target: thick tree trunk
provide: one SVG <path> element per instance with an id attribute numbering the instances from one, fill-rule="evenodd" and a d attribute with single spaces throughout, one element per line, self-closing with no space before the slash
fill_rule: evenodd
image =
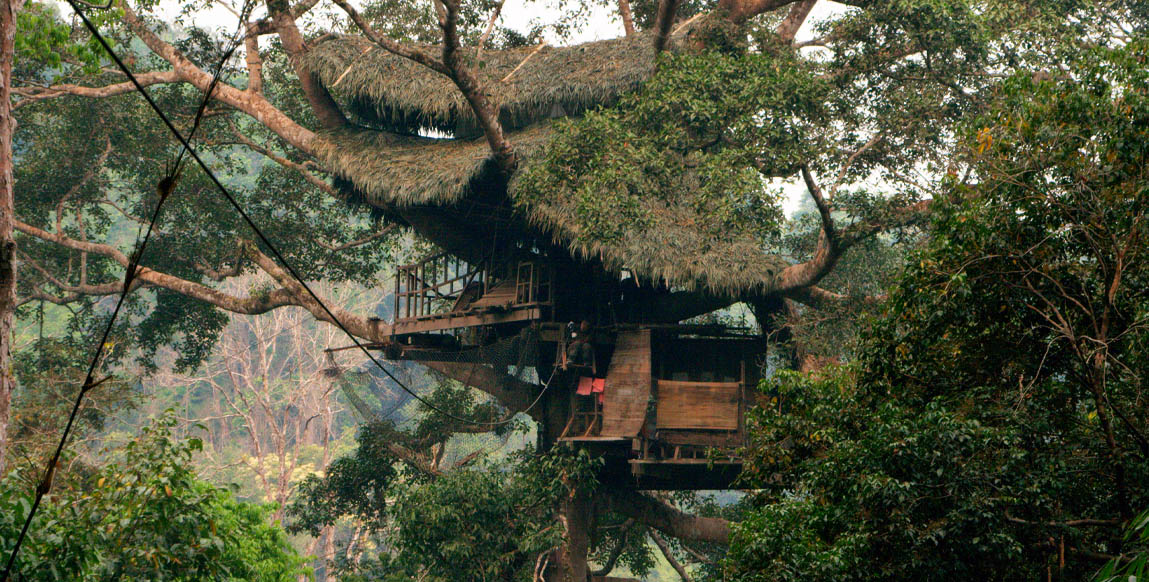
<path id="1" fill-rule="evenodd" d="M 13 153 L 12 147 L 15 121 L 12 115 L 11 94 L 11 79 L 14 57 L 14 44 L 16 29 L 16 14 L 24 0 L 2 0 L 3 4 L 0 8 L 0 475 L 4 472 L 8 448 L 8 426 L 10 414 L 11 395 L 15 384 L 11 360 L 11 339 L 15 305 L 15 244 L 13 236 L 14 214 Z"/>
<path id="2" fill-rule="evenodd" d="M 551 561 L 552 566 L 548 570 L 546 577 L 547 582 L 588 582 L 588 566 L 587 561 L 589 549 L 590 529 L 593 509 L 589 491 L 578 490 L 563 501 L 560 510 L 560 517 L 565 528 L 566 539 L 564 545 L 556 551 Z"/>

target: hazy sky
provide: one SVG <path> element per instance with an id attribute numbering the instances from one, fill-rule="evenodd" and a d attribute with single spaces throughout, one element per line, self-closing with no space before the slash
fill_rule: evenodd
<path id="1" fill-rule="evenodd" d="M 532 19 L 540 16 L 544 20 L 557 16 L 559 12 L 550 0 L 506 0 L 500 19 L 500 25 L 524 32 L 529 29 Z M 614 7 L 597 7 L 588 18 L 588 25 L 567 42 L 574 44 L 617 37 L 623 34 L 621 23 L 616 20 Z M 242 4 L 242 0 L 215 0 L 209 8 L 198 11 L 194 18 L 197 25 L 214 28 L 229 34 L 236 29 L 236 17 L 217 3 L 224 2 L 237 6 Z M 818 3 L 798 34 L 799 41 L 809 38 L 812 24 L 845 10 L 844 5 L 824 0 Z M 162 18 L 174 20 L 184 2 L 176 0 L 160 0 L 160 13 Z M 312 12 L 311 18 L 323 19 L 327 15 L 339 11 L 332 3 L 322 2 Z M 360 5 L 362 0 L 350 0 L 353 5 Z M 261 6 L 256 13 L 265 12 Z M 548 40 L 554 43 L 554 38 Z"/>

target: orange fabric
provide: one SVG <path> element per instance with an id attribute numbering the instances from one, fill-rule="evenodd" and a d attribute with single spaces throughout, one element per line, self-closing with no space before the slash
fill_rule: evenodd
<path id="1" fill-rule="evenodd" d="M 576 393 L 582 396 L 588 396 L 592 394 L 594 380 L 589 377 L 580 377 Z"/>
<path id="2" fill-rule="evenodd" d="M 592 391 L 596 393 L 603 393 L 605 388 L 605 379 L 601 378 L 597 378 L 593 380 L 592 387 Z"/>

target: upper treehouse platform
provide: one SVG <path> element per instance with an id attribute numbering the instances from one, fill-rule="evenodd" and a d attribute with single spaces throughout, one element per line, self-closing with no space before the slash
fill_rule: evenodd
<path id="1" fill-rule="evenodd" d="M 504 263 L 493 268 L 489 260 L 473 266 L 447 253 L 440 253 L 415 263 L 398 267 L 394 283 L 394 314 L 393 334 L 400 345 L 422 343 L 417 335 L 434 333 L 439 335 L 469 328 L 549 320 L 553 314 L 554 300 L 554 268 L 542 262 L 527 260 Z"/>

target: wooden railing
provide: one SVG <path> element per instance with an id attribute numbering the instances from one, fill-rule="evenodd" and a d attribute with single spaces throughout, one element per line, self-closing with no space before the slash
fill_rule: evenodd
<path id="1" fill-rule="evenodd" d="M 472 265 L 446 253 L 439 253 L 415 263 L 398 267 L 395 280 L 394 298 L 394 314 L 397 322 L 421 320 L 431 318 L 442 318 L 444 314 L 491 311 L 552 305 L 554 291 L 553 272 L 549 266 L 532 261 L 521 261 L 506 273 L 507 279 L 503 280 L 493 274 L 486 261 L 478 265 Z"/>
<path id="2" fill-rule="evenodd" d="M 440 253 L 415 263 L 398 267 L 395 281 L 394 310 L 396 319 L 415 319 L 451 310 L 465 291 L 472 293 L 477 297 L 485 293 L 492 282 L 484 265 L 471 265 L 447 253 Z"/>

